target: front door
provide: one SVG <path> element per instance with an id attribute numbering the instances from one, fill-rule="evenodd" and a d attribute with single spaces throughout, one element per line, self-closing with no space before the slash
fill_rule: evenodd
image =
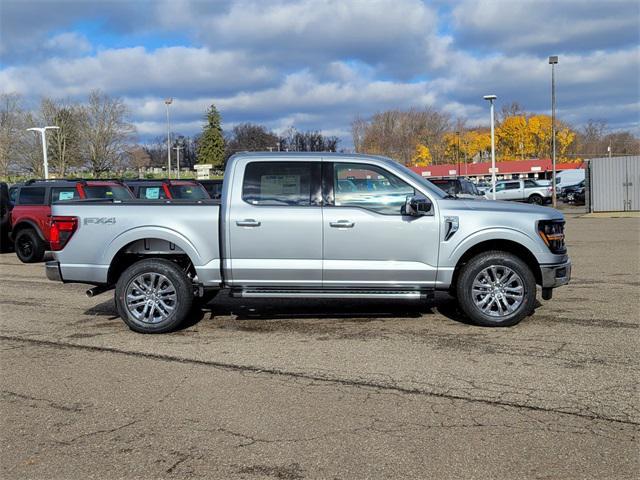
<path id="1" fill-rule="evenodd" d="M 267 161 L 260 159 L 248 159 L 236 167 L 241 171 L 233 176 L 240 179 L 232 185 L 228 223 L 231 270 L 228 280 L 231 285 L 262 287 L 322 287 L 322 218 L 320 176 L 320 161 Z"/>
<path id="2" fill-rule="evenodd" d="M 327 163 L 323 164 L 330 174 L 324 174 L 326 194 L 328 181 L 333 192 L 323 209 L 324 241 L 323 286 L 327 288 L 340 287 L 375 288 L 427 288 L 435 285 L 439 244 L 439 227 L 436 215 L 416 217 L 402 215 L 401 210 L 407 197 L 416 194 L 415 189 L 397 176 L 377 166 L 364 163 Z"/>

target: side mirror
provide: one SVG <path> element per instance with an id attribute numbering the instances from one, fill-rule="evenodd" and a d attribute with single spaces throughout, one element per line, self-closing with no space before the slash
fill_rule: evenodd
<path id="1" fill-rule="evenodd" d="M 421 195 L 416 195 L 411 197 L 407 197 L 406 202 L 402 209 L 402 214 L 416 217 L 423 216 L 431 214 L 432 210 L 432 205 L 431 201 L 427 198 Z"/>

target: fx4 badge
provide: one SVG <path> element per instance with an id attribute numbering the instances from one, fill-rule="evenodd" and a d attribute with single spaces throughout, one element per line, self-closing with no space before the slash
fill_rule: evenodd
<path id="1" fill-rule="evenodd" d="M 84 225 L 94 224 L 95 225 L 108 225 L 115 224 L 116 222 L 116 218 L 114 217 L 86 217 L 83 221 Z"/>

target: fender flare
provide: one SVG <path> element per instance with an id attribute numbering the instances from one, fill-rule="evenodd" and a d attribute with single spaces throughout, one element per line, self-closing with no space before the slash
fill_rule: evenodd
<path id="1" fill-rule="evenodd" d="M 35 230 L 40 239 L 44 242 L 49 242 L 45 238 L 40 228 L 34 220 L 26 218 L 24 219 L 20 219 L 11 229 L 12 239 L 16 238 L 15 237 L 15 232 L 16 232 L 23 228 L 31 228 Z"/>
<path id="2" fill-rule="evenodd" d="M 110 265 L 117 254 L 126 246 L 136 241 L 148 239 L 160 239 L 174 244 L 182 250 L 189 258 L 194 266 L 202 265 L 202 259 L 196 247 L 183 235 L 179 232 L 166 227 L 154 226 L 145 226 L 131 229 L 124 232 L 115 237 L 104 250 L 101 263 L 104 265 Z"/>

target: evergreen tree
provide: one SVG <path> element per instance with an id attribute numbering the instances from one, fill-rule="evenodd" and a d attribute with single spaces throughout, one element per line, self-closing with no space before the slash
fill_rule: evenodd
<path id="1" fill-rule="evenodd" d="M 221 117 L 214 104 L 212 104 L 207 113 L 207 124 L 203 127 L 203 131 L 200 139 L 198 151 L 198 164 L 211 164 L 215 167 L 222 167 L 224 163 L 225 145 L 221 123 Z"/>

